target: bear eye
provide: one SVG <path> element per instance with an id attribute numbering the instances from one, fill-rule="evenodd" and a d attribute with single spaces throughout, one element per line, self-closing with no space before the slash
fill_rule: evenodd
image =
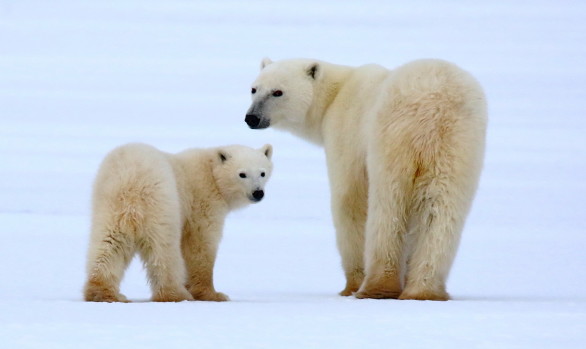
<path id="1" fill-rule="evenodd" d="M 261 177 L 265 177 L 265 172 L 261 172 L 260 176 L 261 174 Z"/>
<path id="2" fill-rule="evenodd" d="M 252 88 L 251 91 L 252 94 L 255 94 L 256 92 L 256 88 Z"/>
<path id="3" fill-rule="evenodd" d="M 283 95 L 283 92 L 281 90 L 277 90 L 273 92 L 272 95 L 272 96 L 277 97 L 279 97 Z"/>
<path id="4" fill-rule="evenodd" d="M 244 172 L 240 172 L 242 173 L 239 173 L 239 177 L 242 178 L 246 178 L 247 177 L 245 173 Z"/>

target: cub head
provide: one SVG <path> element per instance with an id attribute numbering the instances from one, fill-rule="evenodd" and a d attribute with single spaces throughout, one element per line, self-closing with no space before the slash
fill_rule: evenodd
<path id="1" fill-rule="evenodd" d="M 238 208 L 250 203 L 255 203 L 261 201 L 265 194 L 264 189 L 267 182 L 271 175 L 272 169 L 272 163 L 271 159 L 273 150 L 271 145 L 267 144 L 259 149 L 255 149 L 240 145 L 226 146 L 217 149 L 215 155 L 214 177 L 219 190 L 231 208 Z"/>
<path id="2" fill-rule="evenodd" d="M 310 108 L 313 98 L 315 81 L 319 79 L 321 72 L 320 65 L 317 61 L 298 59 L 285 60 L 274 62 L 267 58 L 261 61 L 261 72 L 253 83 L 251 89 L 252 104 L 246 114 L 245 121 L 251 129 L 263 129 L 273 125 L 280 128 L 297 129 L 301 127 Z"/>

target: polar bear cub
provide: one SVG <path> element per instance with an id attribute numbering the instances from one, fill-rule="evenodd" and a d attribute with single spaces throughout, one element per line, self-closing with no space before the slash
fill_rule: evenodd
<path id="1" fill-rule="evenodd" d="M 98 172 L 93 189 L 93 215 L 87 265 L 87 280 L 84 291 L 85 301 L 112 302 L 127 302 L 126 297 L 120 293 L 119 286 L 124 273 L 135 253 L 139 254 L 144 264 L 152 291 L 152 301 L 171 302 L 190 300 L 227 301 L 229 297 L 216 291 L 213 284 L 213 269 L 225 218 L 230 211 L 261 200 L 264 195 L 264 187 L 272 172 L 272 145 L 266 145 L 259 149 L 237 145 L 203 149 L 190 149 L 177 154 L 166 153 L 146 144 L 128 144 L 115 149 L 105 158 Z"/>

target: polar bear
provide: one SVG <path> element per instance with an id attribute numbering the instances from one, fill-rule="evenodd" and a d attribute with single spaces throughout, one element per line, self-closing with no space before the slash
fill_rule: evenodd
<path id="1" fill-rule="evenodd" d="M 138 252 L 147 271 L 153 301 L 172 302 L 191 300 L 226 301 L 229 297 L 216 291 L 213 285 L 213 268 L 225 218 L 230 211 L 261 200 L 264 195 L 264 187 L 272 172 L 272 146 L 268 144 L 259 149 L 236 145 L 204 149 L 190 149 L 177 154 L 168 154 L 146 144 L 128 144 L 115 149 L 104 159 L 94 184 L 92 226 L 87 265 L 87 280 L 84 291 L 85 301 L 124 302 L 128 300 L 118 291 L 123 274 L 134 254 Z"/>
<path id="2" fill-rule="evenodd" d="M 340 294 L 346 296 L 354 294 L 357 298 L 391 298 L 425 300 L 447 300 L 446 280 L 458 247 L 462 229 L 476 190 L 483 162 L 487 116 L 485 97 L 481 88 L 474 78 L 453 64 L 440 60 L 417 60 L 392 70 L 374 64 L 352 67 L 305 59 L 293 59 L 274 62 L 265 58 L 261 63 L 261 71 L 252 85 L 252 103 L 244 119 L 251 129 L 263 129 L 271 126 L 288 131 L 325 148 L 331 191 L 331 204 L 338 246 L 346 279 L 346 286 Z"/>

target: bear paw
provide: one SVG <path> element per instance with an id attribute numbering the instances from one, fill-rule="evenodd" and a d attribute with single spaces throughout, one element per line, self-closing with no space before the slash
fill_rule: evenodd
<path id="1" fill-rule="evenodd" d="M 85 301 L 92 302 L 110 302 L 108 303 L 119 302 L 127 303 L 129 302 L 125 296 L 112 288 L 106 287 L 103 285 L 99 285 L 95 283 L 89 283 L 86 287 L 84 291 L 84 297 Z"/>
<path id="2" fill-rule="evenodd" d="M 338 295 L 348 297 L 346 296 L 351 296 L 357 291 L 357 287 L 356 289 L 352 289 L 346 288 L 338 293 L 340 294 Z"/>
<path id="3" fill-rule="evenodd" d="M 363 299 L 369 298 L 374 299 L 396 299 L 400 296 L 402 289 L 399 278 L 394 273 L 389 275 L 385 274 L 381 276 L 371 277 L 366 278 L 358 291 L 355 295 L 356 298 Z"/>
<path id="4" fill-rule="evenodd" d="M 194 300 L 201 301 L 208 301 L 221 302 L 228 301 L 231 299 L 225 294 L 220 292 L 212 291 L 190 291 L 193 296 Z"/>
<path id="5" fill-rule="evenodd" d="M 190 301 L 194 300 L 191 294 L 185 289 L 178 289 L 174 290 L 160 290 L 153 296 L 152 301 L 157 302 L 175 302 Z"/>
<path id="6" fill-rule="evenodd" d="M 364 289 L 355 293 L 355 297 L 359 299 L 395 299 L 399 298 L 400 292 L 395 290 L 389 289 L 372 289 L 370 290 Z"/>
<path id="7" fill-rule="evenodd" d="M 360 286 L 361 285 L 364 278 L 363 272 L 361 270 L 357 272 L 356 272 L 352 275 L 347 277 L 346 285 L 344 289 L 339 293 L 339 295 L 344 296 L 351 296 L 356 292 L 359 290 Z"/>
<path id="8" fill-rule="evenodd" d="M 445 291 L 437 291 L 427 290 L 415 291 L 405 290 L 399 297 L 400 300 L 421 300 L 442 301 L 446 301 L 450 299 L 449 294 Z"/>
<path id="9" fill-rule="evenodd" d="M 353 286 L 347 285 L 343 291 L 339 292 L 339 295 L 344 296 L 351 296 L 357 292 L 359 288 L 358 286 Z"/>

